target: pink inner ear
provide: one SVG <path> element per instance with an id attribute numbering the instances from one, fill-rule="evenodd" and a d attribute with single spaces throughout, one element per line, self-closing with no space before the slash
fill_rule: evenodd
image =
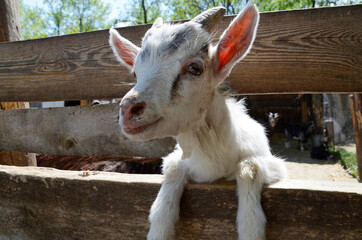
<path id="1" fill-rule="evenodd" d="M 118 53 L 121 59 L 127 64 L 131 66 L 133 66 L 134 62 L 134 56 L 138 54 L 137 53 L 128 48 L 119 41 L 116 41 L 115 44 L 117 48 Z"/>
<path id="2" fill-rule="evenodd" d="M 257 18 L 257 11 L 253 8 L 249 8 L 243 15 L 243 16 L 238 19 L 230 26 L 218 47 L 219 55 L 219 65 L 218 70 L 225 66 L 235 55 L 242 56 L 248 49 L 251 42 L 253 38 L 253 27 Z"/>

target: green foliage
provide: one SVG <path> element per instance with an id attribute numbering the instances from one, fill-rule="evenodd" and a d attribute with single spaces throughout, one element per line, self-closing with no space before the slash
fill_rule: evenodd
<path id="1" fill-rule="evenodd" d="M 189 19 L 194 17 L 207 9 L 218 6 L 224 6 L 226 9 L 226 15 L 236 14 L 241 11 L 241 10 L 247 1 L 243 0 L 214 0 L 210 1 L 206 0 L 198 0 L 194 1 L 190 0 L 172 0 L 166 4 L 170 12 L 169 16 L 170 16 L 171 20 L 185 19 Z"/>
<path id="2" fill-rule="evenodd" d="M 59 35 L 64 32 L 65 24 L 66 26 L 65 22 L 68 16 L 67 9 L 68 9 L 67 2 L 66 0 L 53 1 L 51 0 L 44 0 L 44 3 L 49 7 L 49 11 L 47 13 L 49 19 L 51 20 L 53 29 L 51 31 L 51 35 Z"/>
<path id="3" fill-rule="evenodd" d="M 23 4 L 23 0 L 20 0 L 20 4 L 21 24 L 23 36 L 24 39 L 31 39 L 57 35 L 89 31 L 101 29 L 110 28 L 113 22 L 107 22 L 107 18 L 111 10 L 111 6 L 108 4 L 104 4 L 102 0 L 43 0 L 44 5 L 48 8 L 42 9 L 38 7 L 33 7 Z"/>
<path id="4" fill-rule="evenodd" d="M 89 31 L 108 28 L 115 24 L 116 20 L 106 21 L 111 9 L 111 5 L 103 3 L 103 0 L 42 0 L 46 8 L 33 7 L 23 4 L 23 0 L 20 0 L 21 23 L 23 38 L 28 39 L 65 34 Z M 126 12 L 117 22 L 130 22 L 134 24 L 139 24 L 150 23 L 160 16 L 167 20 L 189 19 L 209 8 L 217 6 L 224 6 L 226 9 L 226 15 L 233 14 L 237 14 L 249 0 L 164 0 L 132 0 L 127 5 Z M 362 0 L 254 0 L 261 11 L 272 11 L 279 10 L 341 5 L 362 3 Z"/>
<path id="5" fill-rule="evenodd" d="M 20 18 L 21 30 L 23 38 L 23 39 L 27 40 L 28 39 L 43 38 L 48 36 L 46 29 L 47 29 L 46 20 L 46 15 L 43 10 L 37 7 L 31 8 L 23 3 L 24 2 L 20 0 L 19 2 Z"/>
<path id="6" fill-rule="evenodd" d="M 357 158 L 356 154 L 347 151 L 344 149 L 338 148 L 332 151 L 331 152 L 331 153 L 334 159 L 338 160 L 343 167 L 354 177 L 356 178 L 358 177 Z"/>
<path id="7" fill-rule="evenodd" d="M 101 29 L 108 28 L 111 26 L 111 23 L 107 23 L 106 19 L 110 13 L 110 8 L 111 8 L 109 4 L 105 4 L 100 0 L 69 0 L 69 15 L 68 19 L 69 21 L 66 28 L 65 33 L 71 33 L 84 32 Z"/>
<path id="8" fill-rule="evenodd" d="M 223 6 L 226 8 L 226 15 L 238 14 L 248 1 L 249 0 L 172 0 L 166 1 L 144 0 L 133 0 L 133 3 L 128 11 L 129 18 L 122 18 L 123 21 L 130 21 L 134 24 L 140 24 L 153 22 L 158 16 L 162 16 L 165 20 L 174 20 L 189 19 L 194 17 L 203 11 L 212 7 Z M 260 11 L 270 11 L 294 9 L 309 8 L 327 6 L 331 6 L 352 4 L 361 3 L 361 0 L 254 0 L 253 2 L 258 6 Z"/>
<path id="9" fill-rule="evenodd" d="M 156 18 L 161 17 L 165 18 L 161 9 L 165 8 L 163 1 L 153 0 L 133 0 L 131 4 L 127 5 L 130 6 L 127 10 L 127 13 L 128 17 L 122 17 L 124 18 L 120 21 L 127 21 L 132 23 L 133 24 L 143 24 L 155 22 Z"/>
<path id="10" fill-rule="evenodd" d="M 166 5 L 171 13 L 170 16 L 171 20 L 188 19 L 192 18 L 199 14 L 203 11 L 211 7 L 218 6 L 215 1 L 211 1 L 197 0 L 196 1 L 190 0 L 171 0 L 170 2 L 166 4 Z"/>
<path id="11" fill-rule="evenodd" d="M 192 18 L 203 11 L 209 8 L 219 6 L 225 6 L 227 10 L 225 14 L 235 14 L 239 12 L 244 5 L 245 0 L 240 1 L 236 0 L 215 0 L 211 1 L 205 0 L 171 0 L 167 1 L 149 0 L 133 0 L 132 4 L 130 4 L 127 13 L 128 17 L 121 17 L 120 22 L 128 21 L 134 24 L 139 24 L 150 23 L 154 21 L 157 17 L 161 17 L 165 20 L 175 20 L 188 19 Z"/>
<path id="12" fill-rule="evenodd" d="M 311 8 L 329 6 L 348 5 L 352 4 L 361 3 L 362 1 L 360 0 L 347 0 L 349 1 L 343 0 L 268 0 L 270 1 L 264 0 L 254 0 L 253 2 L 258 6 L 260 11 L 270 11 L 285 10 L 296 9 Z"/>

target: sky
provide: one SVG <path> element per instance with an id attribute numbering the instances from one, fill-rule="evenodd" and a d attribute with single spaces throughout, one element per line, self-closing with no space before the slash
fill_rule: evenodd
<path id="1" fill-rule="evenodd" d="M 103 0 L 101 1 L 107 4 L 108 3 L 112 6 L 112 10 L 109 16 L 108 15 L 108 20 L 111 20 L 116 18 L 120 16 L 119 15 L 124 9 L 127 2 L 127 0 Z M 43 7 L 47 7 L 43 4 L 43 0 L 23 0 L 23 3 L 29 6 L 34 6 Z"/>

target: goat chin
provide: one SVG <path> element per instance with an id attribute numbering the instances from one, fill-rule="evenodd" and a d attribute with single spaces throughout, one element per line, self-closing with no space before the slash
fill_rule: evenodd
<path id="1" fill-rule="evenodd" d="M 133 141 L 142 142 L 143 142 L 163 137 L 156 135 L 157 131 L 156 131 L 150 127 L 146 129 L 145 130 L 130 134 L 129 131 L 129 130 L 122 129 L 123 134 L 129 139 Z"/>
<path id="2" fill-rule="evenodd" d="M 166 128 L 167 123 L 165 123 L 164 119 L 161 118 L 153 122 L 137 128 L 133 130 L 132 129 L 128 129 L 122 124 L 120 124 L 122 131 L 123 134 L 129 139 L 133 141 L 142 142 L 149 141 L 155 139 L 160 139 L 168 137 L 173 137 L 177 135 L 178 131 L 174 128 L 170 127 Z"/>

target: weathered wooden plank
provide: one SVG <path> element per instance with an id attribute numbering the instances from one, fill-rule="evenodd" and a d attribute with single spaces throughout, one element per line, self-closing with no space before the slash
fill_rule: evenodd
<path id="1" fill-rule="evenodd" d="M 45 109 L 29 109 L 0 111 L 0 151 L 13 151 L 43 153 L 56 154 L 65 154 L 90 155 L 100 153 L 108 153 L 114 156 L 117 155 L 159 157 L 163 156 L 172 151 L 174 146 L 174 140 L 170 138 L 145 142 L 134 142 L 129 140 L 123 135 L 117 122 L 118 118 L 119 108 L 118 104 L 108 104 L 110 105 L 85 106 Z"/>
<path id="2" fill-rule="evenodd" d="M 25 168 L 17 167 L 0 166 L 0 239 L 62 239 L 66 236 L 75 239 L 145 239 L 149 227 L 148 220 L 149 209 L 158 191 L 163 178 L 159 175 L 130 175 L 126 174 L 67 171 L 29 167 Z M 287 180 L 264 188 L 262 196 L 262 204 L 268 220 L 267 233 L 269 240 L 294 239 L 302 240 L 311 239 L 331 240 L 342 239 L 359 239 L 362 234 L 362 190 L 360 184 Z M 235 223 L 237 204 L 234 182 L 220 182 L 211 184 L 187 184 L 181 202 L 181 217 L 178 226 L 178 239 L 236 239 Z"/>
<path id="3" fill-rule="evenodd" d="M 262 13 L 260 19 L 260 25 L 253 49 L 243 62 L 236 66 L 228 79 L 232 84 L 234 88 L 245 94 L 260 93 L 301 93 L 336 92 L 334 93 L 362 92 L 362 30 L 361 25 L 362 5 Z M 120 68 L 108 45 L 108 30 L 34 40 L 0 44 L 0 101 L 18 101 L 22 100 L 37 101 L 83 99 L 105 99 L 122 97 L 133 85 L 133 79 L 125 68 Z M 117 29 L 121 34 L 139 45 L 143 35 L 150 25 L 142 25 Z M 225 17 L 220 27 L 220 33 L 225 29 L 233 17 Z"/>
<path id="4" fill-rule="evenodd" d="M 357 165 L 358 169 L 359 179 L 362 180 L 362 94 L 354 94 L 350 96 L 350 103 L 352 115 L 352 119 L 354 128 L 354 134 L 356 146 L 357 161 Z"/>
<path id="5" fill-rule="evenodd" d="M 16 41 L 21 39 L 20 21 L 19 12 L 19 4 L 18 0 L 5 0 L 0 2 L 0 42 Z M 35 155 L 31 153 L 9 152 L 0 152 L 0 164 L 14 165 L 21 166 L 36 166 L 36 160 Z M 29 103 L 25 102 L 0 102 L 0 110 L 24 108 L 29 108 Z"/>
<path id="6" fill-rule="evenodd" d="M 18 0 L 4 0 L 0 2 L 0 42 L 16 41 L 22 39 L 20 24 L 19 9 L 19 4 Z"/>

